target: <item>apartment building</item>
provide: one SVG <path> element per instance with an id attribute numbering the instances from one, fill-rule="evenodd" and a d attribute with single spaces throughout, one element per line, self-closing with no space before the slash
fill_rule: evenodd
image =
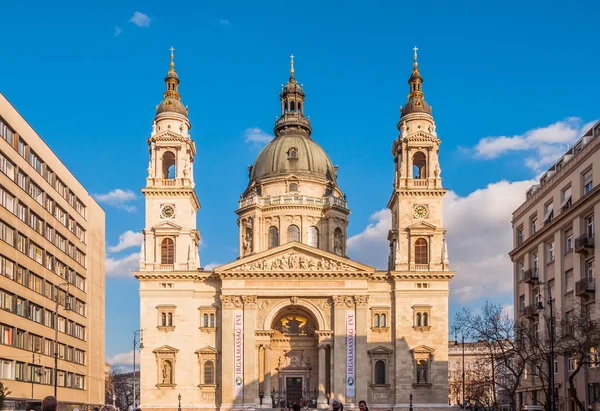
<path id="1" fill-rule="evenodd" d="M 538 301 L 547 307 L 547 301 L 550 291 L 554 304 L 554 311 L 559 317 L 568 319 L 575 309 L 580 309 L 591 315 L 598 315 L 598 306 L 595 302 L 595 260 L 598 252 L 595 248 L 595 216 L 600 214 L 600 122 L 598 122 L 577 141 L 526 193 L 526 200 L 514 211 L 512 220 L 514 247 L 510 254 L 514 267 L 514 296 L 515 318 L 522 318 L 542 322 L 548 311 L 539 310 Z M 568 358 L 556 357 L 554 364 L 555 392 L 557 411 L 576 411 L 575 403 L 568 395 L 568 377 L 574 366 Z M 576 376 L 578 396 L 584 400 L 588 409 L 600 409 L 600 370 L 596 365 L 585 369 Z M 546 402 L 540 381 L 536 379 L 535 370 L 528 370 L 523 378 L 517 400 L 518 406 L 523 407 Z"/>
<path id="2" fill-rule="evenodd" d="M 104 284 L 105 213 L 67 168 L 4 96 L 0 94 L 0 348 L 0 378 L 11 392 L 4 405 L 9 409 L 22 410 L 39 405 L 43 397 L 54 394 L 55 382 L 60 409 L 65 410 L 76 406 L 84 409 L 104 402 Z"/>

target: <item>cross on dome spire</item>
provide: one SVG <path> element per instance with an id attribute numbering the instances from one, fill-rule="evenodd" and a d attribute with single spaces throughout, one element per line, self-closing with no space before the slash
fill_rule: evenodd
<path id="1" fill-rule="evenodd" d="M 294 57 L 296 57 L 292 54 L 291 53 L 290 60 L 291 58 L 290 65 L 290 73 L 291 77 L 294 77 Z"/>
<path id="2" fill-rule="evenodd" d="M 170 71 L 174 71 L 174 52 L 175 48 L 173 47 L 172 47 L 169 49 L 171 53 L 170 56 L 171 61 L 170 64 Z"/>
<path id="3" fill-rule="evenodd" d="M 415 69 L 416 68 L 418 67 L 417 54 L 418 48 L 416 46 L 413 48 L 414 52 L 414 61 L 413 65 Z"/>

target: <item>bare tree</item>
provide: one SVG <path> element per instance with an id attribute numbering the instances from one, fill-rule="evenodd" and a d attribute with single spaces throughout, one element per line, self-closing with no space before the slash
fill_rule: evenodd
<path id="1" fill-rule="evenodd" d="M 114 399 L 116 407 L 121 410 L 127 410 L 133 406 L 133 380 L 134 376 L 133 372 L 125 373 L 120 368 L 116 368 L 111 371 L 106 382 L 106 397 L 105 402 L 112 404 Z M 135 384 L 136 388 L 136 397 L 139 398 L 139 384 Z"/>
<path id="2" fill-rule="evenodd" d="M 517 325 L 511 316 L 505 312 L 502 306 L 488 301 L 478 312 L 468 309 L 464 309 L 455 316 L 454 329 L 463 334 L 467 339 L 478 342 L 481 346 L 481 361 L 485 362 L 485 366 L 488 371 L 487 382 L 491 395 L 489 408 L 496 410 L 502 400 L 513 411 L 517 411 L 516 394 L 527 363 L 527 353 L 520 350 L 520 344 L 515 338 L 515 330 Z"/>

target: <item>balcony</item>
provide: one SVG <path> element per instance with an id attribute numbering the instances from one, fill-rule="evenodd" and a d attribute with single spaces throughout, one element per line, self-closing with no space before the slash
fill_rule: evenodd
<path id="1" fill-rule="evenodd" d="M 525 270 L 524 274 L 523 281 L 528 284 L 533 284 L 539 281 L 539 273 L 537 268 L 531 268 L 527 270 Z"/>
<path id="2" fill-rule="evenodd" d="M 587 294 L 592 294 L 592 296 L 595 292 L 595 279 L 593 278 L 585 278 L 581 280 L 576 282 L 575 287 L 576 295 L 579 296 L 583 296 Z"/>
<path id="3" fill-rule="evenodd" d="M 327 206 L 335 206 L 347 209 L 347 201 L 343 198 L 331 196 L 323 197 L 316 197 L 300 195 L 281 195 L 283 196 L 266 197 L 264 198 L 256 196 L 245 198 L 239 201 L 238 205 L 240 209 L 246 207 L 254 205 L 265 207 L 283 205 L 309 205 L 322 207 Z"/>
<path id="4" fill-rule="evenodd" d="M 531 304 L 529 305 L 524 307 L 521 312 L 521 315 L 531 318 L 534 317 L 539 316 L 538 304 Z"/>
<path id="5" fill-rule="evenodd" d="M 574 251 L 577 253 L 583 253 L 587 254 L 591 250 L 594 248 L 594 233 L 586 233 L 575 239 L 575 244 Z"/>

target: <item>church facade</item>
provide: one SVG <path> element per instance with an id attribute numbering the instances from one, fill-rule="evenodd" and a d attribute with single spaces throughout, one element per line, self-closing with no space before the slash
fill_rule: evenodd
<path id="1" fill-rule="evenodd" d="M 249 182 L 238 203 L 239 259 L 211 270 L 201 269 L 198 248 L 200 237 L 195 218 L 201 204 L 194 189 L 193 167 L 196 148 L 189 132 L 191 125 L 179 93 L 179 81 L 172 58 L 164 98 L 157 108 L 149 143 L 150 159 L 145 189 L 146 217 L 139 272 L 134 273 L 139 280 L 143 345 L 141 352 L 141 408 L 167 411 L 200 409 L 217 410 L 269 408 L 295 402 L 315 408 L 325 408 L 335 399 L 351 408 L 365 399 L 372 410 L 409 407 L 409 396 L 415 409 L 426 410 L 448 406 L 448 283 L 455 273 L 449 269 L 442 215 L 444 193 L 438 161 L 439 144 L 430 107 L 425 100 L 415 51 L 408 101 L 401 110 L 397 138 L 391 142 L 394 165 L 393 188 L 388 206 L 392 214 L 388 270 L 382 271 L 347 258 L 348 202 L 336 179 L 338 171 L 322 148 L 314 141 L 309 117 L 305 115 L 305 93 L 295 77 L 293 59 L 288 82 L 280 93 L 281 114 L 276 120 L 273 140 L 261 151 L 249 172 Z"/>

